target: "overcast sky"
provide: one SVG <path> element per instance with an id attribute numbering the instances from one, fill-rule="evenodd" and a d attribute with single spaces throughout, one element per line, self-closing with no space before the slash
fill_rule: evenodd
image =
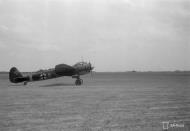
<path id="1" fill-rule="evenodd" d="M 95 67 L 95 71 L 125 71 L 132 70 L 145 71 L 186 70 L 190 70 L 190 0 L 0 0 L 0 71 L 8 71 L 12 66 L 16 66 L 20 71 L 34 71 L 40 69 L 53 67 L 57 64 L 64 63 L 72 65 L 81 60 L 91 61 Z"/>

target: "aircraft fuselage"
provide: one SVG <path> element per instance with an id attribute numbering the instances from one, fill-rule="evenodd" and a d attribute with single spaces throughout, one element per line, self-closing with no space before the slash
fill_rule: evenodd
<path id="1" fill-rule="evenodd" d="M 80 75 L 83 75 L 88 73 L 92 71 L 93 69 L 93 68 L 90 63 L 82 62 L 80 62 L 74 65 L 75 66 L 71 66 L 64 64 L 60 64 L 55 66 L 55 68 L 53 68 L 46 70 L 41 70 L 33 73 L 27 74 L 29 75 L 24 76 L 18 71 L 16 67 L 11 68 L 9 75 L 9 77 L 10 81 L 14 83 L 27 82 L 37 81 L 51 79 L 59 77 L 68 76 L 72 76 L 70 77 L 75 78 L 77 79 L 75 83 L 77 83 L 78 81 L 79 84 L 83 82 L 82 81 L 80 78 Z"/>

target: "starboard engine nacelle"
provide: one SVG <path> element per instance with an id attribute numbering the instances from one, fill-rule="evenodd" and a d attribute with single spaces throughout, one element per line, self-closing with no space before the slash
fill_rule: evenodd
<path id="1" fill-rule="evenodd" d="M 61 76 L 70 76 L 74 75 L 76 71 L 75 68 L 71 67 L 71 66 L 64 64 L 58 64 L 60 65 L 56 65 L 55 68 L 55 73 Z"/>

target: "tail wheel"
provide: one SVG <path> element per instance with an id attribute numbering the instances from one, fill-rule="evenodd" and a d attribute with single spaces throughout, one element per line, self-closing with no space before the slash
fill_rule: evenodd
<path id="1" fill-rule="evenodd" d="M 27 82 L 25 80 L 24 85 L 27 85 Z"/>

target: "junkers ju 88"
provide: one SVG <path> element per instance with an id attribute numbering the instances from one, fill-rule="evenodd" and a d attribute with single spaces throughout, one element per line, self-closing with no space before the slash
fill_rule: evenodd
<path id="1" fill-rule="evenodd" d="M 19 83 L 24 82 L 24 85 L 26 85 L 28 81 L 29 82 L 35 81 L 46 80 L 60 77 L 67 76 L 71 76 L 71 77 L 76 79 L 75 83 L 76 85 L 80 85 L 83 84 L 83 80 L 80 77 L 80 75 L 84 75 L 90 73 L 95 68 L 93 67 L 92 67 L 91 63 L 83 62 L 79 62 L 72 66 L 65 64 L 60 64 L 55 66 L 55 68 L 47 69 L 49 70 L 41 70 L 30 74 L 25 76 L 21 73 L 19 71 L 16 67 L 12 67 L 10 70 L 9 75 L 9 80 L 13 83 Z"/>

